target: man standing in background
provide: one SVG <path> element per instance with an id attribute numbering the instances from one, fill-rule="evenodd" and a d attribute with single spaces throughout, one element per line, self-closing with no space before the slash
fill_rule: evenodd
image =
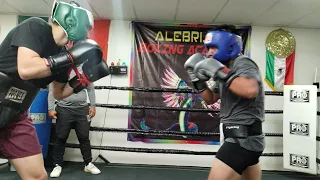
<path id="1" fill-rule="evenodd" d="M 92 82 L 87 88 L 62 100 L 55 102 L 56 101 L 53 96 L 51 86 L 50 89 L 48 99 L 48 105 L 49 117 L 52 119 L 56 119 L 56 141 L 54 145 L 53 152 L 53 162 L 55 166 L 49 177 L 59 177 L 62 170 L 63 158 L 65 150 L 65 146 L 71 129 L 74 128 L 78 139 L 80 144 L 80 148 L 85 164 L 84 171 L 89 172 L 93 174 L 100 174 L 101 172 L 92 162 L 92 156 L 89 135 L 91 118 L 95 117 L 95 94 L 94 85 Z M 90 108 L 87 102 L 87 92 L 90 102 Z"/>

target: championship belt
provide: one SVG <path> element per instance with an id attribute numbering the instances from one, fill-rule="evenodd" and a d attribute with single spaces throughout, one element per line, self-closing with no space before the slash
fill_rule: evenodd
<path id="1" fill-rule="evenodd" d="M 5 127 L 16 118 L 20 114 L 28 109 L 37 95 L 40 89 L 35 86 L 29 82 L 21 80 L 22 79 L 16 79 L 12 78 L 5 74 L 1 72 L 0 73 L 0 129 Z"/>

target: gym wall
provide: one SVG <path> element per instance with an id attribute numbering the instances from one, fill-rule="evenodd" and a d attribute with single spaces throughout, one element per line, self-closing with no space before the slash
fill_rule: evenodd
<path id="1" fill-rule="evenodd" d="M 312 84 L 316 66 L 320 66 L 320 52 L 317 47 L 320 47 L 320 29 L 284 28 L 293 33 L 297 43 L 296 48 L 295 73 L 294 82 L 298 85 L 303 85 Z M 174 165 L 189 166 L 197 166 L 210 167 L 215 156 L 178 155 L 172 154 L 151 154 L 104 151 L 93 150 L 93 160 L 100 154 L 107 158 L 110 162 L 117 163 L 146 164 Z M 97 146 L 112 146 L 135 147 L 148 148 L 171 149 L 177 149 L 197 151 L 217 151 L 220 146 L 209 145 L 187 144 L 154 144 L 138 142 L 128 142 L 126 133 L 113 133 L 92 131 L 90 134 L 91 144 Z M 132 41 L 131 21 L 111 21 L 109 30 L 108 49 L 107 59 L 110 66 L 111 62 L 117 63 L 118 59 L 127 64 L 129 70 L 130 68 Z M 109 109 L 97 107 L 97 112 L 96 116 L 92 121 L 91 125 L 97 127 L 128 128 L 128 110 L 116 109 Z M 266 60 L 265 41 L 268 34 L 278 27 L 261 27 L 253 26 L 251 38 L 251 56 L 257 63 L 260 68 L 263 78 L 265 74 L 265 64 Z M 106 104 L 118 104 L 129 105 L 129 91 L 105 90 L 96 90 L 96 102 Z M 266 133 L 282 133 L 282 114 L 266 114 L 266 120 L 263 126 Z M 129 86 L 129 75 L 125 76 L 108 76 L 94 83 L 97 86 Z M 0 15 L 0 43 L 5 36 L 17 23 L 17 17 L 10 15 Z M 261 162 L 263 170 L 283 170 L 282 157 L 261 157 Z M 282 143 L 283 139 L 280 137 L 266 137 L 266 146 L 265 153 L 282 153 Z M 265 109 L 270 110 L 283 110 L 283 106 L 282 97 L 272 96 L 266 96 L 266 104 Z M 67 161 L 83 161 L 81 154 L 79 149 L 71 149 L 67 148 L 64 159 Z M 72 130 L 67 143 L 78 143 L 75 133 Z M 269 90 L 267 85 L 265 83 L 265 90 Z M 320 157 L 320 152 L 317 157 Z"/>
<path id="2" fill-rule="evenodd" d="M 16 15 L 6 15 L 0 14 L 0 45 L 1 43 L 7 34 L 11 29 L 17 25 L 18 19 Z"/>

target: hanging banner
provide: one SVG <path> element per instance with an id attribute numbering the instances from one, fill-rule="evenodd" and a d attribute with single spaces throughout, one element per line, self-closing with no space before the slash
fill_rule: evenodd
<path id="1" fill-rule="evenodd" d="M 203 45 L 203 41 L 207 32 L 215 26 L 193 25 L 189 24 L 179 25 L 158 24 L 133 22 L 133 52 L 130 75 L 130 85 L 133 87 L 139 87 L 172 88 L 177 89 L 192 88 L 192 84 L 189 79 L 188 75 L 183 66 L 188 57 L 195 53 L 199 53 L 206 54 L 206 49 Z M 171 131 L 194 132 L 206 132 L 219 133 L 219 118 L 217 114 L 204 112 L 193 112 L 141 109 L 129 110 L 129 129 L 154 130 Z M 166 92 L 144 92 L 132 91 L 130 94 L 130 104 L 136 106 L 136 105 L 164 107 L 190 108 L 219 109 L 220 101 L 210 105 L 206 105 L 199 94 Z M 158 142 L 161 143 L 186 143 L 209 144 L 219 144 L 219 136 L 188 136 L 150 135 L 128 134 L 128 141 Z M 250 57 L 250 44 L 251 26 L 236 27 L 243 39 L 243 53 Z"/>

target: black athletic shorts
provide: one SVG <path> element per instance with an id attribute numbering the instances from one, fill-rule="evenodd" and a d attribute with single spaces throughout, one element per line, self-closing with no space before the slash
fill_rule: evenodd
<path id="1" fill-rule="evenodd" d="M 243 148 L 239 145 L 235 143 L 225 142 L 223 144 L 218 151 L 216 155 L 216 159 L 217 158 L 226 164 L 234 170 L 239 174 L 242 175 L 243 171 L 249 166 L 252 166 L 258 163 L 259 163 L 259 159 L 262 154 L 262 152 L 249 151 L 249 150 Z"/>

